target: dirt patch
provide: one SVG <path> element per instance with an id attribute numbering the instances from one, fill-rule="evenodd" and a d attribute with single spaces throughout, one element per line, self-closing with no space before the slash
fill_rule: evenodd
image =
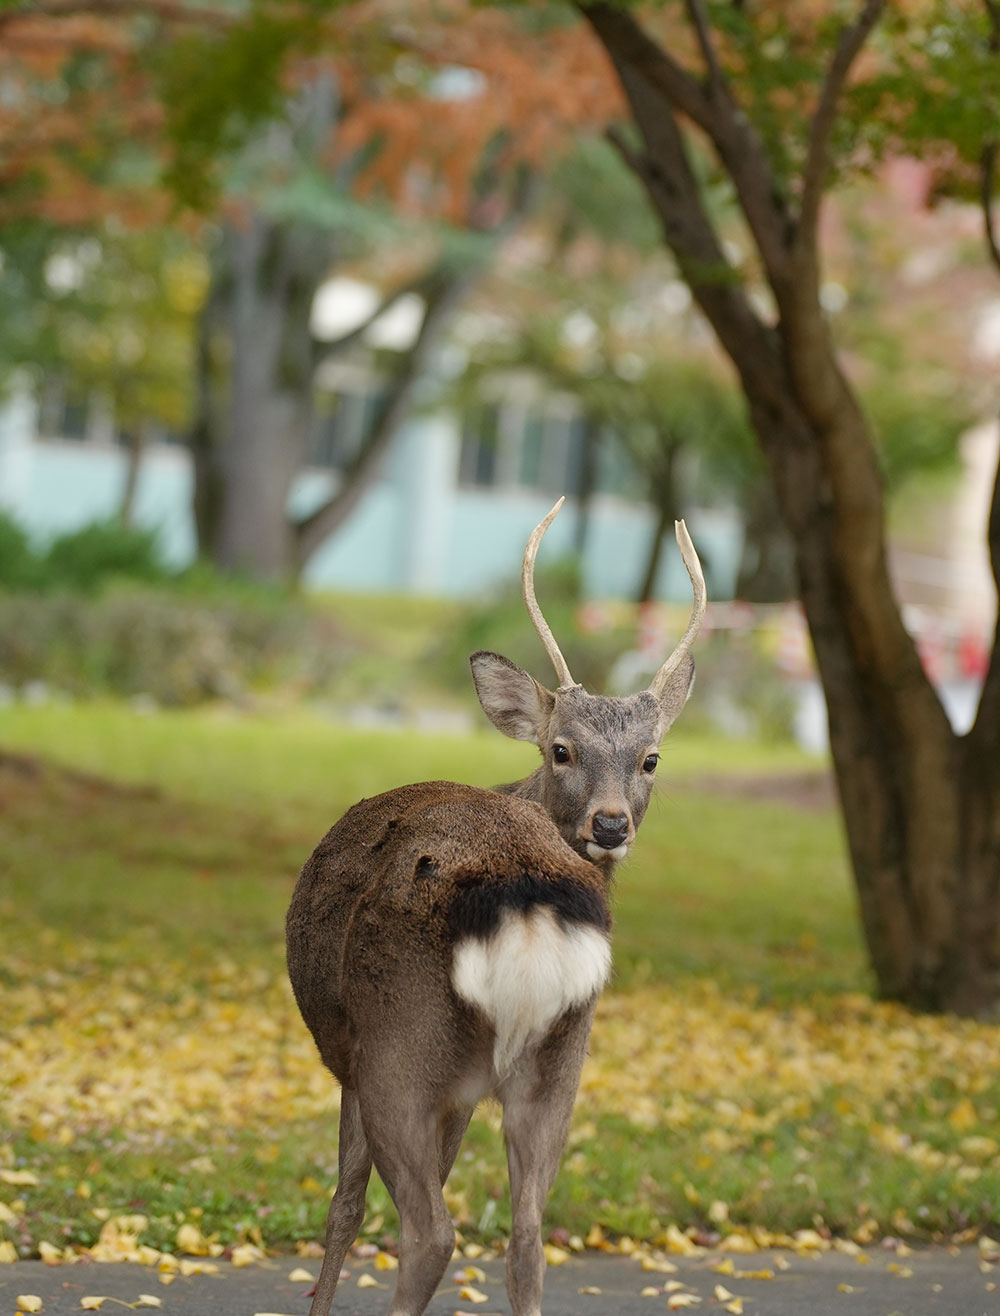
<path id="1" fill-rule="evenodd" d="M 780 803 L 808 811 L 827 811 L 837 804 L 835 784 L 831 772 L 814 772 L 737 776 L 726 774 L 708 774 L 695 778 L 684 784 L 684 789 L 693 793 L 709 794 L 747 800 Z"/>
<path id="2" fill-rule="evenodd" d="M 0 750 L 0 803 L 10 796 L 17 796 L 28 788 L 46 787 L 63 791 L 70 791 L 82 797 L 117 797 L 130 800 L 156 800 L 161 798 L 160 790 L 151 786 L 119 783 L 91 774 L 59 765 L 31 755 Z"/>

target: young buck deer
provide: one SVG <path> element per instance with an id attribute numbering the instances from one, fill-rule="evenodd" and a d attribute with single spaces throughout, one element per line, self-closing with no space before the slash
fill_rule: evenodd
<path id="1" fill-rule="evenodd" d="M 399 1269 L 389 1316 L 417 1316 L 425 1310 L 453 1254 L 455 1233 L 441 1193 L 477 1101 L 493 1095 L 502 1105 L 513 1214 L 506 1280 L 513 1316 L 539 1316 L 545 1263 L 540 1234 L 542 1210 L 561 1155 L 598 995 L 610 974 L 609 893 L 616 865 L 630 848 L 650 799 L 659 743 L 688 698 L 695 670 L 689 652 L 704 615 L 706 586 L 684 522 L 677 522 L 677 540 L 694 589 L 694 612 L 680 643 L 644 692 L 621 698 L 593 697 L 574 681 L 535 599 L 532 570 L 541 539 L 562 499 L 530 536 L 521 577 L 527 610 L 559 677 L 553 693 L 507 659 L 481 650 L 470 659 L 477 691 L 486 714 L 504 734 L 538 744 L 543 763 L 527 780 L 489 790 L 440 781 L 405 786 L 354 805 L 326 835 L 302 870 L 287 917 L 288 969 L 298 1005 L 326 1065 L 342 1085 L 338 1185 L 329 1209 L 325 1257 L 309 1316 L 328 1316 L 345 1255 L 364 1219 L 366 1186 L 374 1163 L 398 1210 L 401 1224 Z"/>

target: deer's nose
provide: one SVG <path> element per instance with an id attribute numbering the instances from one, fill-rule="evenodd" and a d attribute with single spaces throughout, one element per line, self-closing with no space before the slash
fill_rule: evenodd
<path id="1" fill-rule="evenodd" d="M 592 827 L 594 842 L 601 848 L 611 850 L 625 843 L 628 837 L 629 829 L 629 820 L 627 815 L 623 813 L 614 813 L 598 812 L 593 816 Z"/>

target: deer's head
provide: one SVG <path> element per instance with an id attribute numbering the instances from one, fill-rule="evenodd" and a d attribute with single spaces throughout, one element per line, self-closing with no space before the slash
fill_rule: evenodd
<path id="1" fill-rule="evenodd" d="M 700 564 L 683 521 L 676 522 L 677 540 L 694 590 L 694 607 L 688 626 L 676 649 L 659 669 L 647 690 L 621 698 L 591 695 L 574 680 L 536 601 L 533 580 L 535 559 L 541 539 L 562 505 L 562 498 L 528 539 L 522 570 L 522 586 L 526 608 L 556 671 L 558 687 L 552 692 L 511 661 L 487 650 L 471 655 L 473 677 L 482 707 L 495 726 L 508 736 L 537 743 L 544 759 L 525 792 L 546 809 L 566 841 L 579 853 L 597 864 L 612 864 L 625 856 L 649 804 L 661 740 L 687 701 L 694 680 L 694 664 L 689 652 L 705 614 L 706 589 Z"/>

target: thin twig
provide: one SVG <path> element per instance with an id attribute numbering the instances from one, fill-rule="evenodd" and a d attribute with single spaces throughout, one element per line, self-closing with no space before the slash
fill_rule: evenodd
<path id="1" fill-rule="evenodd" d="M 711 83 L 717 88 L 726 86 L 725 79 L 712 40 L 710 27 L 702 0 L 685 0 L 685 7 L 697 37 L 699 48 L 706 65 Z"/>
<path id="2" fill-rule="evenodd" d="M 840 97 L 852 66 L 885 7 L 885 0 L 867 0 L 855 22 L 843 31 L 825 77 L 816 111 L 812 121 L 808 153 L 803 173 L 803 183 L 799 215 L 799 237 L 811 248 L 814 243 L 819 207 L 830 162 L 830 140 Z"/>

